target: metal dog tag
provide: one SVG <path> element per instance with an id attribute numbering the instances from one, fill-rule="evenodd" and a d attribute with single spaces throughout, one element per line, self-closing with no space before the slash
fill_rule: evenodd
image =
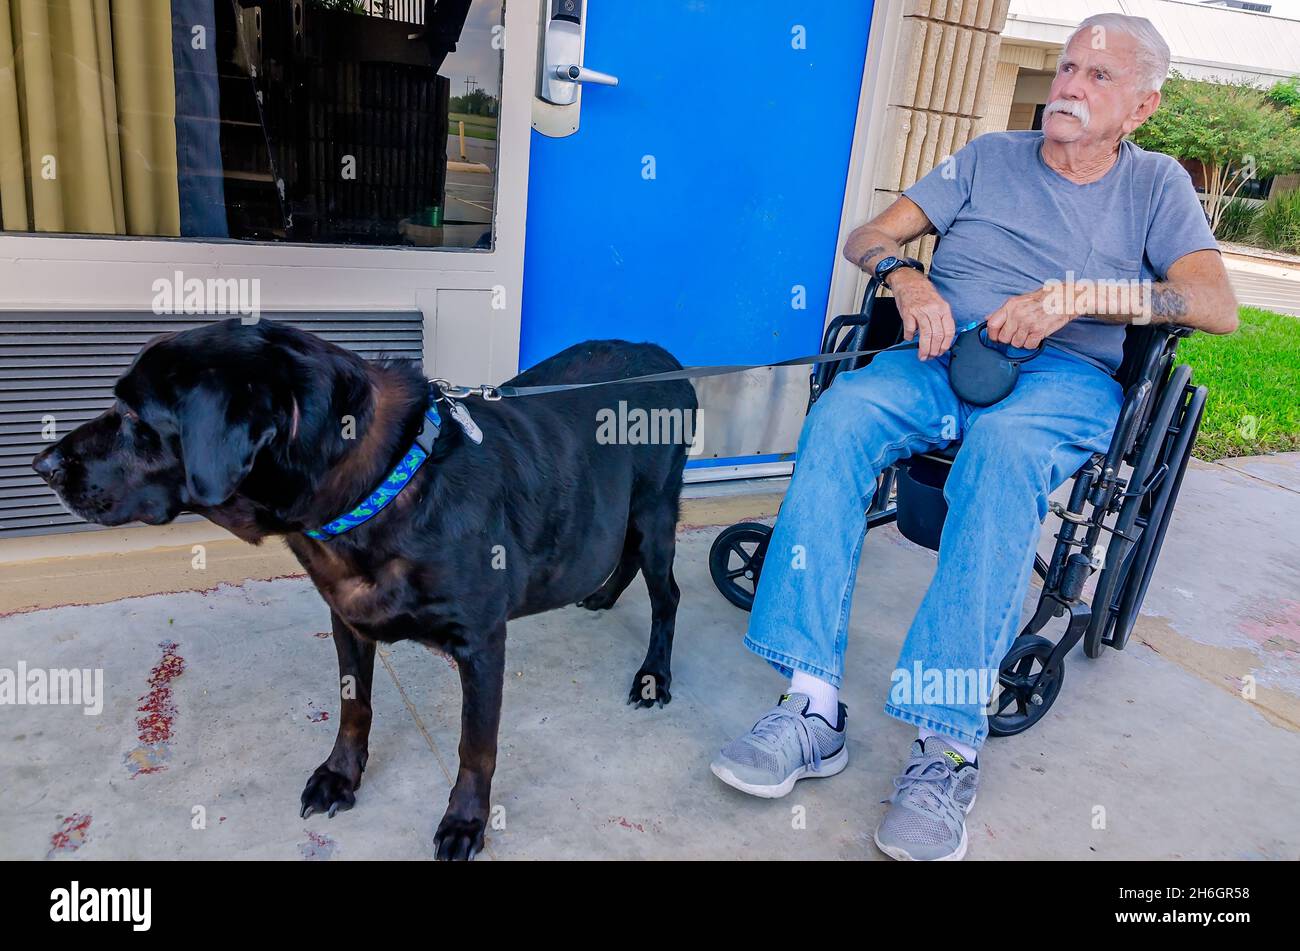
<path id="1" fill-rule="evenodd" d="M 467 438 L 476 444 L 481 444 L 483 437 L 482 432 L 463 405 L 455 400 L 446 399 L 451 417 L 461 427 Z"/>

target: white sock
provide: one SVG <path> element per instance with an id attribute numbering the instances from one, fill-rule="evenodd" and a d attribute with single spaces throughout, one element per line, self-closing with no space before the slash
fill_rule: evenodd
<path id="1" fill-rule="evenodd" d="M 793 671 L 789 692 L 804 694 L 810 698 L 810 704 L 805 714 L 818 714 L 834 728 L 839 727 L 838 696 L 838 688 L 829 683 L 803 671 L 797 669 Z"/>
<path id="2" fill-rule="evenodd" d="M 978 750 L 947 735 L 925 728 L 919 728 L 917 737 L 923 742 L 933 737 L 939 737 L 961 755 L 967 761 L 973 764 L 977 761 Z"/>

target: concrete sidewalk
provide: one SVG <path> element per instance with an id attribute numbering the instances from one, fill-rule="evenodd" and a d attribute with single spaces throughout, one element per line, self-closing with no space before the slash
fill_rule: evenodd
<path id="1" fill-rule="evenodd" d="M 0 706 L 0 858 L 427 858 L 456 766 L 460 684 L 449 660 L 411 643 L 384 649 L 377 670 L 370 762 L 355 810 L 299 820 L 298 793 L 331 746 L 336 726 L 336 670 L 325 607 L 306 579 L 286 578 L 17 613 L 0 618 L 0 668 L 103 668 L 106 699 L 101 716 L 64 706 Z M 1020 737 L 989 741 L 979 801 L 970 818 L 970 858 L 1300 858 L 1300 606 L 1295 567 L 1300 561 L 1300 454 L 1224 465 L 1193 463 L 1146 607 L 1128 650 L 1091 661 L 1077 651 L 1069 660 L 1063 693 L 1043 722 Z M 912 733 L 880 711 L 902 638 L 933 569 L 935 555 L 906 542 L 891 525 L 869 534 L 857 591 L 844 699 L 850 710 L 851 765 L 834 780 L 802 782 L 784 801 L 757 801 L 720 784 L 707 769 L 714 751 L 774 703 L 783 681 L 740 646 L 747 617 L 720 598 L 707 574 L 707 552 L 717 528 L 691 527 L 681 534 L 676 573 L 682 590 L 671 705 L 661 710 L 632 710 L 623 701 L 648 639 L 649 604 L 639 579 L 612 612 L 596 615 L 572 608 L 512 623 L 500 753 L 493 795 L 506 827 L 490 832 L 484 858 L 881 858 L 869 839 Z M 769 501 L 732 497 L 724 520 L 770 513 Z M 74 573 L 65 574 L 65 601 L 80 601 Z M 1247 674 L 1258 682 L 1253 702 L 1240 695 Z"/>

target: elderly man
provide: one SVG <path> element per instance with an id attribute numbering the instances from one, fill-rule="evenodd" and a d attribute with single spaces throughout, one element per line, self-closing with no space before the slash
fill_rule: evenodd
<path id="1" fill-rule="evenodd" d="M 907 339 L 918 339 L 918 351 L 887 351 L 863 369 L 842 374 L 811 411 L 801 436 L 795 473 L 771 540 L 745 645 L 792 680 L 777 706 L 721 751 L 711 768 L 726 784 L 760 797 L 783 797 L 800 778 L 833 776 L 847 766 L 846 709 L 838 700 L 855 576 L 865 533 L 865 513 L 881 471 L 902 457 L 963 441 L 945 487 L 949 507 L 936 572 L 906 637 L 895 676 L 895 687 L 923 672 L 939 671 L 939 684 L 988 683 L 1017 631 L 1048 496 L 1093 454 L 1107 449 L 1123 396 L 1112 375 L 1120 363 L 1126 323 L 1151 320 L 1225 335 L 1237 326 L 1236 301 L 1189 176 L 1172 158 L 1140 149 L 1124 138 L 1156 111 L 1169 62 L 1168 46 L 1147 19 L 1105 13 L 1083 20 L 1062 51 L 1041 130 L 984 134 L 944 162 L 847 239 L 845 257 L 882 279 L 896 297 Z M 965 818 L 976 798 L 988 697 L 934 696 L 915 687 L 891 690 L 884 712 L 920 730 L 874 838 L 882 852 L 899 859 L 960 859 L 967 848 Z M 1043 354 L 1026 362 L 1013 392 L 993 406 L 975 408 L 956 397 L 947 379 L 948 350 L 959 330 L 987 317 L 990 338 L 1019 356 L 1047 339 Z M 932 230 L 942 237 L 928 276 L 901 255 L 901 246 Z M 1082 293 L 1117 285 L 1141 287 L 1140 293 Z"/>

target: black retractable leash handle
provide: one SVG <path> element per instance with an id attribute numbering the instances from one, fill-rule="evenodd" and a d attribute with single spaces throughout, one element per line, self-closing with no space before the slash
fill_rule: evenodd
<path id="1" fill-rule="evenodd" d="M 955 394 L 965 402 L 978 407 L 993 405 L 1009 395 L 1018 380 L 1022 363 L 1039 355 L 1046 345 L 1046 341 L 1041 342 L 1033 351 L 1023 356 L 1013 357 L 1000 350 L 987 336 L 987 319 L 959 334 L 952 347 L 948 370 L 949 382 Z"/>
<path id="2" fill-rule="evenodd" d="M 986 407 L 999 402 L 1011 393 L 1019 377 L 1021 364 L 1039 355 L 1047 344 L 1045 339 L 1032 352 L 1016 357 L 1010 356 L 988 338 L 986 319 L 958 333 L 949 352 L 948 377 L 950 385 L 956 395 L 965 402 L 976 407 Z M 916 349 L 920 339 L 914 339 L 874 352 L 878 354 L 890 350 Z"/>

